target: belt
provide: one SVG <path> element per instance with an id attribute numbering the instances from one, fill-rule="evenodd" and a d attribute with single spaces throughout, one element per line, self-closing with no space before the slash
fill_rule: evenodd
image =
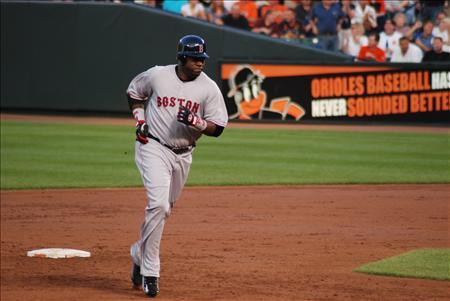
<path id="1" fill-rule="evenodd" d="M 196 146 L 195 143 L 192 145 L 185 147 L 173 147 L 166 144 L 162 143 L 160 139 L 148 133 L 147 137 L 156 141 L 165 147 L 169 149 L 176 154 L 182 154 L 190 151 Z"/>

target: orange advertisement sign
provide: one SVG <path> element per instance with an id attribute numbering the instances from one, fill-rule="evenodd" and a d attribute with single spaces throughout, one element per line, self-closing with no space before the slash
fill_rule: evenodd
<path id="1" fill-rule="evenodd" d="M 325 66 L 303 65 L 241 64 L 221 64 L 222 89 L 225 96 L 230 119 L 257 120 L 358 120 L 448 122 L 448 117 L 450 94 L 450 66 L 435 66 L 413 65 L 337 65 Z"/>

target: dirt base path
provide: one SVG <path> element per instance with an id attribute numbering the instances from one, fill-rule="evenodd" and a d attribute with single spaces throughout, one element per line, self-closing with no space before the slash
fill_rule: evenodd
<path id="1" fill-rule="evenodd" d="M 227 126 L 230 128 L 246 128 L 269 129 L 309 130 L 338 131 L 377 132 L 407 132 L 430 133 L 450 133 L 450 127 L 426 125 L 421 126 L 417 125 L 376 125 L 372 124 L 362 125 L 348 125 L 344 124 L 338 125 L 327 125 L 295 123 L 263 123 L 241 122 L 232 122 Z M 2 113 L 0 116 L 1 120 L 27 121 L 48 122 L 54 123 L 57 122 L 61 123 L 84 124 L 125 125 L 134 126 L 134 119 L 130 118 L 79 116 L 42 115 L 18 114 L 14 114 Z"/>
<path id="2" fill-rule="evenodd" d="M 353 186 L 341 186 L 186 188 L 168 221 L 162 243 L 162 267 L 160 300 L 447 300 L 449 282 L 376 276 L 355 273 L 351 270 L 368 262 L 399 254 L 416 248 L 437 247 L 450 247 L 448 227 L 450 185 L 357 185 Z M 146 300 L 140 291 L 132 290 L 129 279 L 130 264 L 129 247 L 137 238 L 146 202 L 143 189 L 87 189 L 71 190 L 1 191 L 1 300 Z M 26 257 L 26 251 L 46 247 L 63 247 L 84 249 L 93 252 L 90 259 L 46 259 Z"/>

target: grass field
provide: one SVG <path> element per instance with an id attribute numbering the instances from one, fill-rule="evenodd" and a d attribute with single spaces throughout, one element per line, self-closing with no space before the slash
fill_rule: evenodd
<path id="1" fill-rule="evenodd" d="M 406 277 L 440 280 L 450 280 L 450 249 L 423 249 L 421 250 L 415 250 L 401 255 L 370 263 L 356 269 L 354 270 L 357 272 L 379 275 Z"/>
<path id="2" fill-rule="evenodd" d="M 188 185 L 251 185 L 274 184 L 339 184 L 380 183 L 450 183 L 449 158 L 449 135 L 424 133 L 309 131 L 249 129 L 227 129 L 219 139 L 204 136 L 198 143 Z M 134 129 L 126 126 L 58 124 L 9 121 L 2 121 L 1 126 L 1 189 L 84 187 L 125 187 L 142 185 L 134 163 Z"/>

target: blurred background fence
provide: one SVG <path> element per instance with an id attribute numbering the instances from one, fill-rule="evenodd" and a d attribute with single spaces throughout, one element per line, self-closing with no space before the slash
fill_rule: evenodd
<path id="1" fill-rule="evenodd" d="M 206 72 L 222 89 L 231 115 L 238 120 L 236 113 L 239 109 L 232 97 L 227 97 L 230 87 L 223 75 L 222 68 L 228 61 L 243 66 L 254 63 L 267 63 L 279 65 L 312 65 L 383 66 L 375 63 L 354 63 L 351 57 L 340 53 L 322 50 L 308 46 L 314 42 L 307 40 L 301 43 L 272 38 L 251 32 L 213 24 L 192 18 L 188 18 L 159 9 L 130 3 L 74 2 L 1 2 L 1 110 L 23 110 L 122 113 L 128 112 L 125 91 L 131 79 L 137 74 L 153 66 L 176 63 L 176 46 L 179 38 L 186 34 L 196 33 L 207 40 L 207 51 L 210 56 L 206 66 Z M 415 115 L 405 120 L 409 122 L 420 121 L 448 123 L 448 86 L 444 85 L 438 90 L 444 93 L 439 112 Z M 305 118 L 277 118 L 281 120 L 312 121 L 312 101 L 321 98 L 304 97 L 309 104 L 301 104 Z M 441 73 L 450 70 L 449 64 L 415 66 L 420 69 L 433 68 Z M 287 96 L 282 93 L 283 82 L 271 87 L 279 93 L 270 97 Z M 311 89 L 310 82 L 306 82 L 304 87 L 291 87 L 291 89 Z M 267 114 L 268 118 L 251 118 L 259 120 L 274 120 Z M 398 63 L 395 69 L 403 69 Z M 284 117 L 293 116 L 284 112 Z M 377 121 L 383 121 L 382 117 L 378 116 Z M 328 118 L 318 118 L 320 122 Z M 333 122 L 341 118 L 332 118 Z"/>

